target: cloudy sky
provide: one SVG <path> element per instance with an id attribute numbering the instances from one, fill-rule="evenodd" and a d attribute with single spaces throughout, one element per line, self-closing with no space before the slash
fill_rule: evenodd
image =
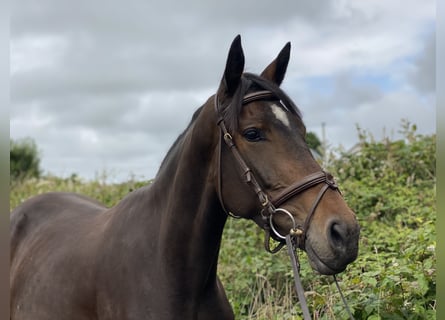
<path id="1" fill-rule="evenodd" d="M 246 71 L 259 73 L 274 58 L 288 40 L 292 43 L 291 60 L 283 87 L 301 109 L 308 129 L 321 137 L 321 124 L 326 123 L 326 136 L 329 146 L 349 148 L 357 142 L 357 125 L 380 138 L 384 133 L 395 138 L 403 118 L 416 123 L 419 133 L 435 133 L 435 27 L 435 1 L 431 0 L 284 0 L 278 1 L 228 0 L 219 2 L 166 0 L 99 1 L 20 0 L 12 2 L 11 31 L 11 91 L 10 134 L 13 139 L 30 137 L 35 140 L 41 153 L 42 167 L 46 173 L 67 176 L 74 172 L 88 179 L 106 171 L 110 180 L 124 180 L 133 175 L 138 179 L 153 178 L 166 152 L 177 136 L 187 126 L 193 112 L 216 90 L 223 71 L 229 46 L 236 35 L 241 34 L 246 58 Z"/>

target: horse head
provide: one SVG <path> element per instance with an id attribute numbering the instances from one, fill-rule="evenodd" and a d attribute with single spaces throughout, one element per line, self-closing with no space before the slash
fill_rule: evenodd
<path id="1" fill-rule="evenodd" d="M 290 43 L 286 44 L 276 58 L 264 70 L 259 76 L 244 72 L 244 55 L 239 35 L 233 42 L 230 48 L 223 77 L 215 97 L 215 105 L 221 132 L 217 184 L 218 194 L 223 208 L 229 214 L 253 220 L 262 228 L 268 230 L 272 229 L 272 237 L 281 241 L 290 232 L 296 232 L 299 247 L 306 251 L 312 268 L 322 274 L 335 274 L 344 270 L 348 264 L 356 259 L 358 252 L 359 227 L 355 214 L 347 205 L 330 174 L 324 172 L 313 156 L 305 140 L 306 128 L 302 120 L 301 113 L 292 101 L 279 87 L 284 78 L 290 57 Z"/>

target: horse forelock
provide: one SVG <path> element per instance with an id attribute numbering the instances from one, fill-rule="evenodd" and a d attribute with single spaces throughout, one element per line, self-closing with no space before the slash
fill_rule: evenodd
<path id="1" fill-rule="evenodd" d="M 242 102 L 245 95 L 249 93 L 262 90 L 266 90 L 270 91 L 281 101 L 285 111 L 289 112 L 296 115 L 302 120 L 302 115 L 300 110 L 285 92 L 276 84 L 257 75 L 249 73 L 243 73 L 240 84 L 228 105 L 222 108 L 223 116 L 227 126 L 227 129 L 232 133 L 238 130 L 239 118 L 243 108 L 243 104 Z"/>

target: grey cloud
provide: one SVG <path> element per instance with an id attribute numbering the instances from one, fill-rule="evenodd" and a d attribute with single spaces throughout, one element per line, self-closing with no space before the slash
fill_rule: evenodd
<path id="1" fill-rule="evenodd" d="M 400 13 L 396 4 L 390 1 L 383 6 L 375 3 L 344 1 L 281 1 L 272 3 L 253 1 L 227 1 L 216 4 L 205 0 L 191 2 L 167 1 L 131 1 L 124 4 L 116 1 L 80 1 L 72 2 L 49 0 L 36 1 L 20 0 L 14 2 L 11 25 L 12 48 L 11 55 L 16 64 L 11 81 L 11 134 L 13 138 L 31 135 L 42 150 L 44 170 L 69 173 L 76 172 L 89 177 L 101 167 L 131 171 L 153 177 L 162 158 L 178 134 L 185 128 L 193 113 L 216 89 L 222 74 L 229 44 L 237 33 L 242 35 L 248 71 L 259 72 L 271 61 L 287 41 L 293 41 L 292 57 L 284 87 L 302 110 L 309 129 L 318 130 L 322 121 L 328 122 L 333 143 L 355 137 L 355 122 L 378 124 L 371 109 L 375 104 L 375 112 L 391 111 L 391 119 L 399 117 L 402 108 L 389 109 L 389 104 L 406 103 L 405 99 L 387 99 L 387 93 L 371 83 L 358 84 L 353 81 L 357 73 L 375 72 L 387 75 L 391 72 L 402 75 L 400 81 L 408 80 L 422 92 L 434 90 L 430 81 L 432 43 L 425 45 L 423 56 L 414 61 L 415 68 L 408 72 L 403 68 L 387 70 L 396 61 L 418 53 L 413 49 L 421 46 L 424 38 L 411 35 L 411 30 L 417 31 L 417 20 L 410 26 L 411 18 L 432 20 L 428 5 L 421 1 L 410 0 L 406 7 L 416 13 Z M 308 81 L 314 75 L 328 78 L 332 85 L 331 91 L 323 93 Z M 14 44 L 26 44 L 28 40 L 36 41 L 38 47 Z M 40 39 L 58 39 L 52 48 L 51 41 L 39 43 Z M 419 111 L 416 104 L 410 104 L 414 114 Z"/>
<path id="2" fill-rule="evenodd" d="M 298 17 L 302 19 L 314 21 L 330 18 L 335 2 L 322 0 L 303 2 L 287 0 L 273 3 L 248 0 L 240 2 L 228 1 L 217 4 L 205 0 L 191 2 L 170 1 L 131 1 L 124 4 L 114 1 L 79 1 L 68 4 L 64 2 L 53 0 L 35 2 L 22 0 L 13 3 L 13 35 L 21 35 L 26 33 L 41 32 L 52 33 L 56 30 L 79 31 L 87 32 L 91 29 L 98 33 L 112 34 L 114 39 L 120 39 L 120 35 L 132 36 L 126 32 L 130 29 L 136 33 L 148 31 L 159 40 L 171 41 L 167 36 L 174 30 L 185 35 L 192 28 L 205 28 L 210 31 L 244 26 L 254 24 L 268 27 L 284 23 L 289 20 Z"/>
<path id="3" fill-rule="evenodd" d="M 416 60 L 415 58 L 413 69 L 408 74 L 408 78 L 411 82 L 420 92 L 430 94 L 435 93 L 436 85 L 436 36 L 435 32 L 431 32 L 429 36 L 427 37 L 427 41 L 425 42 L 420 54 Z"/>

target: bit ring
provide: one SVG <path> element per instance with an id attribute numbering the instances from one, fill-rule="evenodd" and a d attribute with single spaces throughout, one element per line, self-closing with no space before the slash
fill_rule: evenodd
<path id="1" fill-rule="evenodd" d="M 298 229 L 294 218 L 291 213 L 287 210 L 282 208 L 276 208 L 269 217 L 269 223 L 272 230 L 275 234 L 278 237 L 282 239 L 286 239 L 286 235 L 281 235 L 275 227 L 273 221 L 273 216 L 276 212 L 280 212 L 284 213 L 291 219 L 293 226 L 290 230 L 289 233 L 292 235 L 300 233 L 300 230 L 302 234 L 302 230 Z"/>

